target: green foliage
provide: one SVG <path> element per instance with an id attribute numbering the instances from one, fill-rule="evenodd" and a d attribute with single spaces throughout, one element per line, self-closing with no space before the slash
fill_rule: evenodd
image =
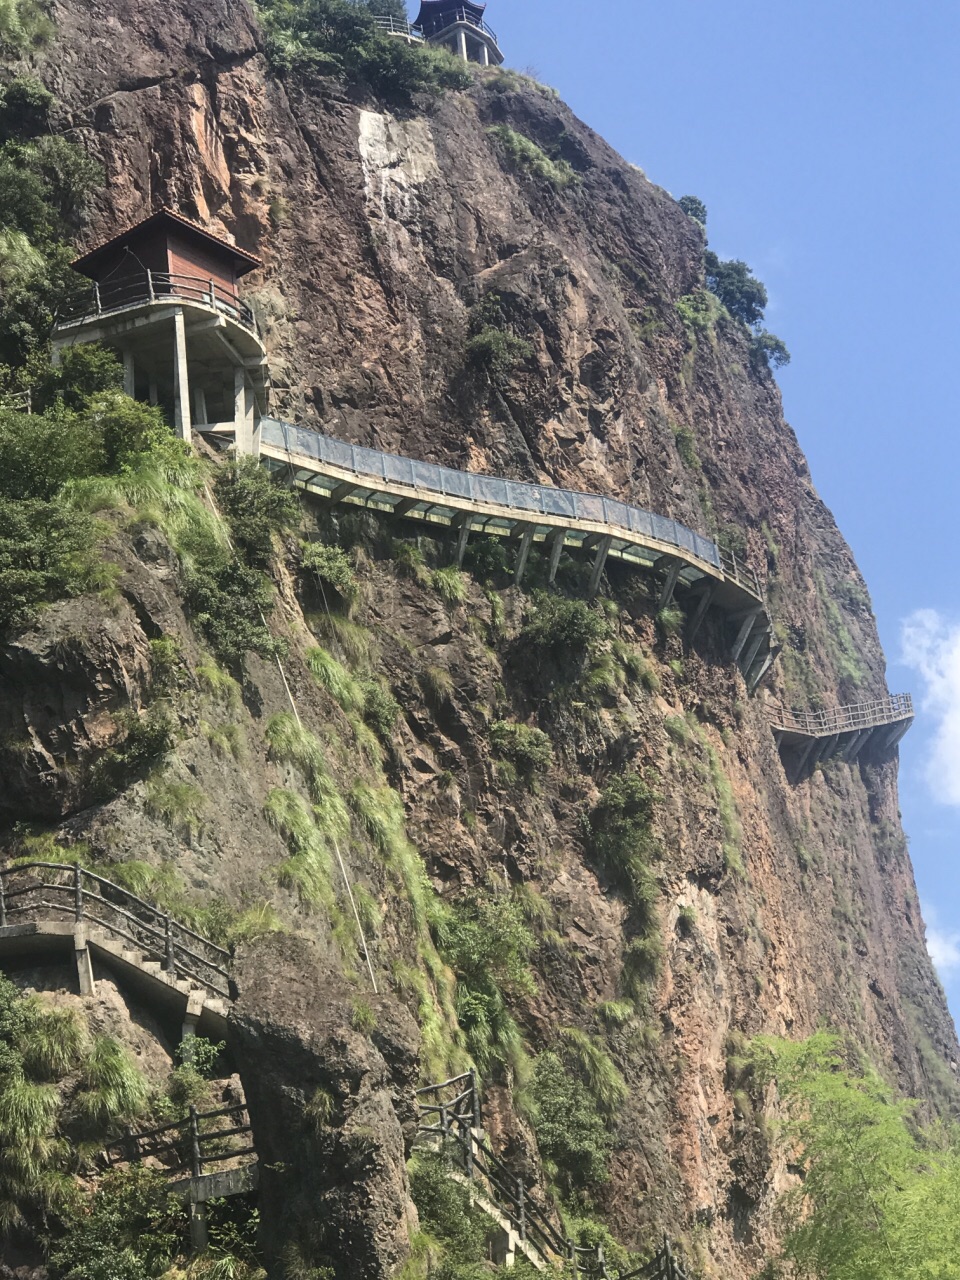
<path id="1" fill-rule="evenodd" d="M 345 668 L 323 648 L 317 647 L 309 649 L 306 656 L 307 663 L 317 683 L 329 693 L 345 712 L 350 713 L 364 712 L 366 704 L 366 693 L 363 685 L 355 679 Z"/>
<path id="2" fill-rule="evenodd" d="M 142 1166 L 134 1166 L 128 1169 L 108 1171 L 93 1197 L 72 1206 L 65 1216 L 65 1232 L 51 1250 L 51 1260 L 57 1280 L 149 1280 L 165 1271 L 179 1251 L 186 1234 L 187 1214 L 185 1206 L 167 1191 L 167 1178 L 162 1172 Z"/>
<path id="3" fill-rule="evenodd" d="M 353 1004 L 351 1019 L 351 1025 L 354 1030 L 367 1036 L 376 1028 L 377 1020 L 374 1011 L 366 1001 L 357 998 Z"/>
<path id="4" fill-rule="evenodd" d="M 538 1146 L 551 1175 L 567 1195 L 581 1193 L 599 1186 L 608 1179 L 607 1165 L 612 1143 L 609 1133 L 584 1083 L 566 1069 L 560 1057 L 554 1051 L 538 1054 L 534 1067 L 530 1090 Z"/>
<path id="5" fill-rule="evenodd" d="M 451 697 L 454 691 L 454 684 L 452 676 L 445 668 L 430 666 L 419 673 L 418 680 L 427 702 L 435 711 L 442 707 Z"/>
<path id="6" fill-rule="evenodd" d="M 600 799 L 590 815 L 588 827 L 588 851 L 592 859 L 608 880 L 635 900 L 648 901 L 651 894 L 649 861 L 656 851 L 651 829 L 655 809 L 656 797 L 644 780 L 635 774 L 615 776 L 602 793 Z"/>
<path id="7" fill-rule="evenodd" d="M 491 743 L 495 754 L 500 758 L 509 761 L 525 781 L 532 783 L 537 776 L 547 773 L 553 762 L 553 750 L 548 736 L 539 729 L 514 722 L 496 721 L 490 728 Z"/>
<path id="8" fill-rule="evenodd" d="M 503 383 L 517 365 L 533 355 L 533 347 L 528 341 L 519 338 L 508 331 L 490 325 L 486 325 L 470 336 L 466 344 L 466 354 L 468 363 L 475 368 L 485 371 L 494 383 Z"/>
<path id="9" fill-rule="evenodd" d="M 508 1002 L 534 993 L 536 987 L 529 961 L 537 941 L 524 918 L 522 907 L 513 897 L 486 897 L 478 894 L 467 898 L 438 913 L 433 926 L 438 949 L 458 977 L 457 1014 L 467 1038 L 468 1049 L 481 1071 L 485 1072 L 496 1063 L 508 1063 L 517 1068 L 522 1059 L 522 1046 L 518 1030 L 508 1008 Z"/>
<path id="10" fill-rule="evenodd" d="M 689 904 L 683 904 L 679 909 L 677 921 L 677 928 L 682 936 L 690 936 L 695 930 L 697 919 L 697 915 L 696 908 Z"/>
<path id="11" fill-rule="evenodd" d="M 578 661 L 591 654 L 597 644 L 608 636 L 609 628 L 602 613 L 582 600 L 574 599 L 539 592 L 534 595 L 532 609 L 525 620 L 520 637 L 535 648 L 546 650 L 558 661 L 568 660 L 575 654 Z"/>
<path id="12" fill-rule="evenodd" d="M 683 745 L 689 742 L 691 738 L 690 726 L 682 716 L 673 715 L 665 718 L 663 724 L 664 730 L 673 741 L 679 745 Z"/>
<path id="13" fill-rule="evenodd" d="M 171 831 L 184 833 L 191 838 L 197 835 L 202 825 L 206 802 L 206 798 L 201 790 L 192 783 L 155 776 L 148 780 L 145 802 L 146 813 L 169 826 Z"/>
<path id="14" fill-rule="evenodd" d="M 49 40 L 53 33 L 53 26 L 47 15 L 47 6 L 40 0 L 1 0 L 0 5 L 0 51 L 7 53 L 21 53 L 41 46 Z"/>
<path id="15" fill-rule="evenodd" d="M 294 528 L 300 520 L 300 509 L 296 495 L 276 480 L 251 457 L 244 457 L 219 471 L 214 482 L 215 495 L 235 545 L 250 568 L 267 569 L 273 559 L 273 535 Z"/>
<path id="16" fill-rule="evenodd" d="M 83 1132 L 92 1135 L 116 1133 L 120 1124 L 129 1123 L 146 1113 L 148 1098 L 147 1083 L 126 1048 L 108 1037 L 96 1036 L 82 1066 L 79 1087 L 72 1101 L 72 1112 Z"/>
<path id="17" fill-rule="evenodd" d="M 683 611 L 677 604 L 667 606 L 659 611 L 656 618 L 657 623 L 665 637 L 670 638 L 678 636 L 682 632 L 685 619 Z"/>
<path id="18" fill-rule="evenodd" d="M 678 203 L 682 211 L 689 217 L 705 228 L 707 223 L 707 208 L 703 201 L 694 196 L 688 195 L 680 198 Z"/>
<path id="19" fill-rule="evenodd" d="M 771 367 L 780 368 L 790 364 L 791 356 L 783 340 L 763 328 L 753 334 L 750 344 L 750 356 L 751 366 L 758 372 Z"/>
<path id="20" fill-rule="evenodd" d="M 487 133 L 497 141 L 509 166 L 516 171 L 528 173 L 558 191 L 579 183 L 579 178 L 572 166 L 565 160 L 552 158 L 532 140 L 506 125 L 495 125 L 488 129 Z"/>
<path id="21" fill-rule="evenodd" d="M 581 1029 L 569 1027 L 561 1030 L 562 1055 L 568 1066 L 578 1074 L 585 1084 L 597 1108 L 606 1116 L 611 1117 L 628 1097 L 627 1086 L 618 1068 L 599 1042 Z"/>
<path id="22" fill-rule="evenodd" d="M 952 1275 L 960 1249 L 960 1146 L 954 1133 L 918 1124 L 915 1103 L 897 1101 L 889 1087 L 872 1070 L 852 1073 L 838 1039 L 823 1032 L 799 1044 L 763 1038 L 753 1048 L 753 1064 L 761 1080 L 775 1080 L 787 1114 L 782 1143 L 792 1162 L 797 1164 L 796 1147 L 801 1147 L 805 1174 L 802 1184 L 780 1199 L 786 1234 L 781 1261 L 790 1274 L 844 1280 L 913 1280 Z"/>
<path id="23" fill-rule="evenodd" d="M 400 705 L 383 684 L 374 679 L 360 680 L 360 685 L 363 695 L 363 717 L 365 722 L 385 743 L 390 741 L 400 715 Z"/>
<path id="24" fill-rule="evenodd" d="M 340 547 L 319 542 L 302 543 L 302 568 L 315 574 L 322 584 L 332 588 L 344 603 L 351 606 L 357 598 L 358 590 L 352 565 L 348 556 Z"/>
<path id="25" fill-rule="evenodd" d="M 675 304 L 677 313 L 691 337 L 701 334 L 711 335 L 721 312 L 721 305 L 715 295 L 708 290 L 701 289 L 692 294 L 682 296 Z"/>
<path id="26" fill-rule="evenodd" d="M 859 653 L 841 612 L 828 587 L 822 573 L 816 569 L 814 576 L 818 596 L 827 622 L 826 639 L 828 650 L 840 677 L 855 685 L 862 683 L 865 674 Z"/>
<path id="27" fill-rule="evenodd" d="M 193 622 L 217 656 L 227 663 L 240 663 L 247 652 L 254 652 L 265 658 L 280 656 L 285 652 L 286 644 L 273 636 L 264 618 L 273 609 L 274 597 L 272 586 L 264 574 L 234 559 L 210 566 L 197 565 L 186 574 L 184 596 Z"/>
<path id="28" fill-rule="evenodd" d="M 790 355 L 784 343 L 762 327 L 768 296 L 765 287 L 752 273 L 748 265 L 739 260 L 721 261 L 716 254 L 708 250 L 705 254 L 706 283 L 708 288 L 718 297 L 731 316 L 740 321 L 751 330 L 750 359 L 755 372 L 771 367 L 780 367 L 789 363 Z"/>
<path id="29" fill-rule="evenodd" d="M 411 1193 L 423 1226 L 442 1246 L 444 1255 L 441 1272 L 431 1268 L 431 1275 L 444 1276 L 446 1280 L 457 1280 L 462 1264 L 478 1264 L 484 1262 L 489 1225 L 472 1205 L 469 1190 L 450 1178 L 445 1158 L 442 1154 L 422 1152 L 417 1154 L 410 1164 Z M 451 1264 L 459 1270 L 453 1276 L 448 1269 Z"/>
<path id="30" fill-rule="evenodd" d="M 461 604 L 465 601 L 467 594 L 467 582 L 460 570 L 453 566 L 433 570 L 431 577 L 431 581 L 434 588 L 445 603 L 452 606 Z"/>
<path id="31" fill-rule="evenodd" d="M 258 8 L 267 39 L 267 53 L 273 66 L 281 71 L 311 71 L 369 85 L 374 92 L 391 101 L 406 105 L 416 93 L 438 94 L 446 89 L 467 89 L 473 81 L 467 66 L 444 50 L 406 43 L 377 31 L 367 4 L 338 0 L 259 0 Z"/>

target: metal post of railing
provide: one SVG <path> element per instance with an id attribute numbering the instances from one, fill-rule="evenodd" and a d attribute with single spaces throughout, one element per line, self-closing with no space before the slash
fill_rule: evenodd
<path id="1" fill-rule="evenodd" d="M 189 1109 L 189 1116 L 191 1143 L 191 1165 L 193 1177 L 198 1178 L 202 1175 L 202 1160 L 200 1146 L 200 1138 L 197 1111 L 195 1106 L 191 1105 Z"/>
<path id="2" fill-rule="evenodd" d="M 525 1242 L 526 1238 L 526 1214 L 525 1187 L 522 1178 L 517 1178 L 517 1223 L 520 1240 Z"/>
<path id="3" fill-rule="evenodd" d="M 210 301 L 212 306 L 216 307 L 216 282 L 212 277 L 209 282 L 210 286 Z"/>
<path id="4" fill-rule="evenodd" d="M 155 294 L 153 276 L 152 270 L 148 269 L 146 273 L 147 282 L 148 298 L 151 303 L 155 301 Z"/>
<path id="5" fill-rule="evenodd" d="M 83 904 L 82 870 L 78 863 L 74 868 L 74 887 L 75 909 L 75 918 L 78 923 L 82 921 L 84 913 Z"/>
<path id="6" fill-rule="evenodd" d="M 172 917 L 168 914 L 164 917 L 165 931 L 165 966 L 167 971 L 171 973 L 175 973 L 176 967 L 173 944 L 172 923 Z"/>

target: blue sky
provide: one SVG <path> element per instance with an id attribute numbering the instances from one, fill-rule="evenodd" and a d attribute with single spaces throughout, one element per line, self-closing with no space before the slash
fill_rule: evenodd
<path id="1" fill-rule="evenodd" d="M 710 245 L 723 256 L 746 259 L 769 289 L 768 326 L 788 343 L 794 362 L 780 374 L 786 412 L 810 461 L 815 482 L 849 540 L 870 588 L 888 658 L 891 690 L 919 694 L 923 708 L 901 751 L 901 803 L 934 954 L 954 1012 L 960 1022 L 960 579 L 953 543 L 960 549 L 960 437 L 957 432 L 960 380 L 955 374 L 960 285 L 958 145 L 960 141 L 960 5 L 933 0 L 921 5 L 895 0 L 805 0 L 784 6 L 751 0 L 672 0 L 668 5 L 619 0 L 490 0 L 486 16 L 499 35 L 509 66 L 533 70 L 628 159 L 676 196 L 695 194 L 708 204 Z"/>

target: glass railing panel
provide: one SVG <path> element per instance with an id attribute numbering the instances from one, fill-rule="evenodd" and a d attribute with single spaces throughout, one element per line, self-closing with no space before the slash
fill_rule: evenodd
<path id="1" fill-rule="evenodd" d="M 629 514 L 629 509 L 627 505 L 618 500 L 604 498 L 603 502 L 605 522 L 616 527 L 630 529 Z"/>
<path id="2" fill-rule="evenodd" d="M 604 523 L 604 499 L 599 496 L 577 493 L 575 497 L 576 513 L 578 518 L 600 523 Z"/>
<path id="3" fill-rule="evenodd" d="M 384 475 L 386 480 L 399 484 L 412 487 L 414 483 L 414 469 L 412 461 L 404 457 L 389 455 L 384 455 Z"/>
<path id="4" fill-rule="evenodd" d="M 506 480 L 507 504 L 519 510 L 530 512 L 542 512 L 542 505 L 539 487 L 531 486 L 518 482 Z"/>
<path id="5" fill-rule="evenodd" d="M 357 472 L 362 475 L 372 477 L 383 478 L 384 469 L 383 454 L 379 451 L 360 446 L 354 446 L 354 465 Z"/>
<path id="6" fill-rule="evenodd" d="M 416 487 L 438 492 L 441 492 L 437 467 L 433 464 L 412 460 L 413 482 Z"/>
<path id="7" fill-rule="evenodd" d="M 573 518 L 575 514 L 575 499 L 573 494 L 565 490 L 549 488 L 543 488 L 541 492 L 544 513 Z"/>
<path id="8" fill-rule="evenodd" d="M 481 502 L 503 506 L 508 505 L 506 482 L 496 478 L 479 475 L 474 475 L 473 479 L 474 483 L 475 499 Z"/>
<path id="9" fill-rule="evenodd" d="M 471 478 L 467 473 L 449 468 L 440 468 L 444 493 L 464 499 L 471 499 Z"/>

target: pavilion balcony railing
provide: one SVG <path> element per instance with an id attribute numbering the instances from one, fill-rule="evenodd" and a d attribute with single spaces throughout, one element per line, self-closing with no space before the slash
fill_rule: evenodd
<path id="1" fill-rule="evenodd" d="M 118 885 L 78 865 L 34 862 L 14 865 L 0 870 L 0 928 L 48 920 L 94 927 L 115 940 L 133 945 L 148 957 L 160 962 L 164 970 L 175 979 L 186 978 L 222 997 L 230 997 L 229 963 L 230 953 L 151 904 Z"/>
<path id="2" fill-rule="evenodd" d="M 254 333 L 258 333 L 258 327 L 252 311 L 238 297 L 235 292 L 213 278 L 146 270 L 107 281 L 92 283 L 89 292 L 59 314 L 57 323 L 61 326 L 80 322 L 137 305 L 176 300 L 201 303 L 226 315 Z"/>
<path id="3" fill-rule="evenodd" d="M 774 727 L 812 737 L 823 737 L 831 734 L 855 731 L 901 722 L 914 717 L 913 697 L 906 693 L 885 698 L 841 707 L 807 712 L 800 712 L 778 708 L 771 711 L 771 717 Z"/>
<path id="4" fill-rule="evenodd" d="M 589 521 L 620 530 L 627 544 L 636 534 L 674 547 L 717 569 L 760 602 L 763 595 L 755 574 L 731 552 L 674 520 L 617 500 L 595 495 L 467 472 L 351 444 L 274 419 L 264 419 L 261 424 L 262 443 L 285 451 L 293 467 L 295 455 L 315 460 L 321 473 L 324 465 L 353 473 L 363 480 L 365 486 L 376 490 L 378 481 L 399 484 L 432 494 L 501 507 L 507 510 Z"/>
<path id="5" fill-rule="evenodd" d="M 387 34 L 396 35 L 423 42 L 424 38 L 422 31 L 408 22 L 389 16 L 374 16 L 373 21 L 376 27 Z"/>
<path id="6" fill-rule="evenodd" d="M 422 28 L 424 36 L 429 39 L 438 37 L 451 27 L 460 23 L 464 23 L 484 33 L 496 44 L 498 40 L 495 31 L 487 24 L 464 8 L 447 11 L 433 19 L 429 27 Z"/>

